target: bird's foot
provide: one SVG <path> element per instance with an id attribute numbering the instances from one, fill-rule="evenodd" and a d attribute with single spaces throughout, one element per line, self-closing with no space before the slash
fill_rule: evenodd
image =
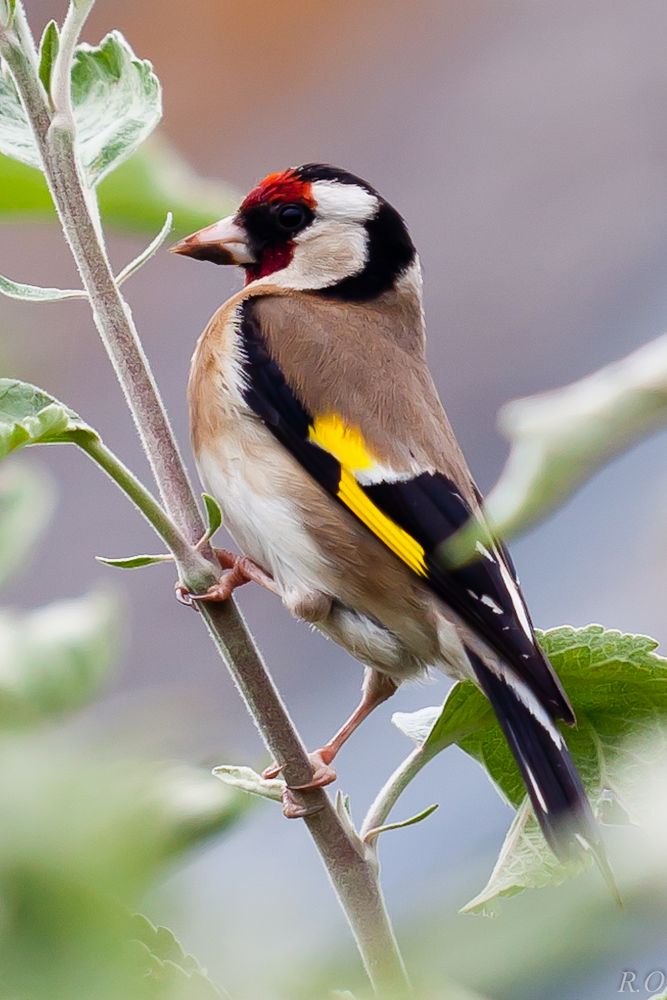
<path id="1" fill-rule="evenodd" d="M 287 786 L 283 794 L 283 813 L 286 818 L 301 818 L 319 811 L 322 807 L 318 805 L 311 807 L 303 804 L 294 794 L 304 793 L 325 787 L 336 780 L 336 771 L 330 764 L 336 754 L 330 747 L 324 747 L 307 755 L 313 768 L 313 772 L 311 780 L 301 785 Z M 269 779 L 275 778 L 282 772 L 282 766 L 274 764 L 262 772 L 262 777 Z"/>
<path id="2" fill-rule="evenodd" d="M 196 608 L 198 602 L 223 602 L 229 599 L 237 588 L 249 582 L 257 583 L 277 595 L 278 591 L 272 576 L 247 557 L 235 555 L 227 550 L 215 549 L 215 554 L 224 570 L 219 580 L 204 592 L 199 594 L 192 593 L 180 581 L 176 583 L 175 590 L 176 596 L 180 603 L 190 607 Z"/>
<path id="3" fill-rule="evenodd" d="M 306 817 L 314 815 L 322 810 L 323 806 L 321 803 L 317 803 L 309 805 L 304 802 L 299 794 L 294 792 L 290 787 L 286 787 L 283 792 L 282 797 L 282 806 L 283 816 L 288 819 L 302 819 Z"/>

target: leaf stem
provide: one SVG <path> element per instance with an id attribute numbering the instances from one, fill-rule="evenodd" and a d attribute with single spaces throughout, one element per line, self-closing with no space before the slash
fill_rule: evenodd
<path id="1" fill-rule="evenodd" d="M 422 746 L 417 746 L 394 771 L 376 797 L 369 809 L 360 829 L 360 836 L 363 841 L 367 841 L 371 832 L 384 825 L 391 811 L 402 793 L 408 785 L 434 755 Z M 377 848 L 377 839 L 372 839 L 373 850 Z"/>
<path id="2" fill-rule="evenodd" d="M 208 563 L 192 546 L 149 491 L 101 440 L 87 433 L 75 434 L 72 439 L 96 464 L 100 466 L 128 497 L 151 525 L 173 554 L 180 568 L 189 575 L 206 572 L 209 567 Z"/>
<path id="3" fill-rule="evenodd" d="M 59 116 L 67 117 L 73 130 L 74 126 L 71 98 L 71 69 L 75 51 L 83 26 L 92 8 L 94 0 L 79 0 L 70 4 L 60 32 L 58 50 L 51 77 L 51 98 L 53 106 Z"/>
<path id="4" fill-rule="evenodd" d="M 34 58 L 0 34 L 0 51 L 10 67 L 42 157 L 46 178 L 65 234 L 90 301 L 96 325 L 124 393 L 169 516 L 193 547 L 205 530 L 169 421 L 128 307 L 113 276 L 105 248 L 77 162 L 75 133 L 67 113 L 71 108 L 69 69 L 80 27 L 92 4 L 92 0 L 78 0 L 79 14 L 71 6 L 63 33 L 52 93 L 55 110 L 53 119 L 33 64 Z M 304 818 L 352 930 L 373 988 L 384 996 L 409 994 L 409 983 L 384 904 L 375 864 L 346 830 L 325 793 L 321 789 L 304 795 L 305 803 L 320 810 Z M 312 770 L 303 743 L 233 600 L 221 604 L 204 606 L 201 613 L 216 646 L 226 662 L 269 750 L 282 767 L 287 784 L 298 785 L 310 781 Z M 157 513 L 149 493 L 137 489 L 136 481 L 105 452 L 98 454 L 109 472 L 154 524 Z M 216 579 L 216 569 L 207 546 L 198 558 L 204 567 L 200 573 L 192 564 L 183 582 L 194 589 L 205 588 Z M 162 522 L 162 531 L 171 531 L 171 527 Z"/>
<path id="5" fill-rule="evenodd" d="M 362 824 L 359 834 L 362 840 L 377 849 L 377 841 L 368 836 L 379 827 L 384 826 L 389 815 L 401 794 L 427 764 L 448 747 L 474 732 L 479 723 L 471 723 L 449 731 L 445 737 L 434 738 L 432 733 L 409 754 L 390 776 L 372 803 Z M 456 685 L 453 687 L 445 702 L 446 705 Z"/>

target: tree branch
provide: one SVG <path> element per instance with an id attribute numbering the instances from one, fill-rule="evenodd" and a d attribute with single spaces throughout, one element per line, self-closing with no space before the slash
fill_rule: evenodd
<path id="1" fill-rule="evenodd" d="M 64 44 L 54 71 L 53 115 L 34 69 L 34 46 L 21 12 L 11 32 L 0 33 L 0 52 L 11 69 L 42 158 L 44 171 L 66 239 L 91 302 L 95 323 L 122 388 L 167 511 L 179 530 L 194 544 L 205 530 L 169 421 L 128 307 L 114 278 L 91 205 L 95 194 L 86 189 L 77 161 L 75 128 L 70 106 L 69 73 L 79 29 L 91 5 L 91 0 L 79 0 L 79 11 L 73 3 L 65 25 Z M 385 909 L 374 863 L 344 826 L 325 793 L 319 789 L 303 796 L 308 805 L 320 809 L 305 819 L 354 934 L 367 971 L 376 992 L 409 991 L 408 980 Z M 312 772 L 305 748 L 234 602 L 202 607 L 202 617 L 219 652 L 225 660 L 268 748 L 282 768 L 287 784 L 298 785 L 310 780 Z M 186 584 L 194 590 L 206 589 L 218 575 L 209 550 L 195 560 L 182 551 L 178 562 Z"/>

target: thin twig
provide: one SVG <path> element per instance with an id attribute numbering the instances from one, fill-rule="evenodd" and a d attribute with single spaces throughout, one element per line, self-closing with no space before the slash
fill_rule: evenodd
<path id="1" fill-rule="evenodd" d="M 368 839 L 369 833 L 384 825 L 393 807 L 406 787 L 431 759 L 433 755 L 426 753 L 422 747 L 418 746 L 411 753 L 394 771 L 376 797 L 369 809 L 360 829 L 359 835 L 365 843 Z"/>
<path id="2" fill-rule="evenodd" d="M 463 738 L 473 732 L 475 727 L 468 725 L 449 733 L 445 741 L 426 739 L 424 743 L 418 745 L 413 750 L 391 774 L 371 805 L 362 823 L 359 834 L 362 840 L 367 843 L 371 832 L 384 825 L 392 809 L 403 792 L 425 766 L 447 747 L 459 742 Z"/>
<path id="3" fill-rule="evenodd" d="M 205 588 L 216 579 L 215 565 L 193 548 L 205 529 L 169 421 L 127 305 L 114 278 L 77 161 L 75 129 L 70 107 L 69 74 L 78 32 L 92 0 L 81 0 L 78 14 L 70 8 L 59 59 L 55 68 L 55 111 L 53 117 L 34 69 L 34 45 L 22 16 L 16 23 L 16 37 L 0 36 L 0 50 L 12 72 L 40 151 L 48 184 L 69 246 L 88 294 L 97 327 L 122 388 L 170 518 L 191 543 L 197 562 L 189 562 L 185 554 L 180 560 L 185 583 L 193 589 Z M 305 819 L 354 934 L 367 971 L 377 993 L 409 992 L 408 980 L 386 911 L 373 862 L 347 831 L 324 792 L 317 789 L 303 799 L 320 810 Z M 279 764 L 289 785 L 307 783 L 312 773 L 305 748 L 234 602 L 205 606 L 201 613 L 215 644 L 225 660 L 267 746 Z"/>
<path id="4" fill-rule="evenodd" d="M 106 472 L 145 517 L 170 550 L 178 565 L 182 567 L 191 564 L 194 558 L 192 547 L 173 521 L 169 518 L 153 496 L 134 475 L 106 446 L 99 438 L 94 438 L 86 433 L 73 435 L 74 442 L 99 466 Z M 202 572 L 208 568 L 202 556 Z"/>

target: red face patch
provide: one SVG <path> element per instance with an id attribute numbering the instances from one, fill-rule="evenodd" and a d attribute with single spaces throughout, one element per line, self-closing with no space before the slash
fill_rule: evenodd
<path id="1" fill-rule="evenodd" d="M 312 183 L 301 180 L 293 169 L 289 169 L 285 171 L 267 175 L 256 187 L 251 190 L 242 203 L 240 208 L 241 212 L 262 204 L 297 202 L 302 202 L 314 209 L 315 202 L 312 193 Z"/>
<path id="2" fill-rule="evenodd" d="M 246 273 L 245 282 L 247 284 L 256 279 L 266 277 L 288 266 L 292 260 L 293 254 L 293 244 L 289 242 L 281 246 L 264 250 L 260 258 L 255 264 L 247 265 L 245 269 Z"/>

